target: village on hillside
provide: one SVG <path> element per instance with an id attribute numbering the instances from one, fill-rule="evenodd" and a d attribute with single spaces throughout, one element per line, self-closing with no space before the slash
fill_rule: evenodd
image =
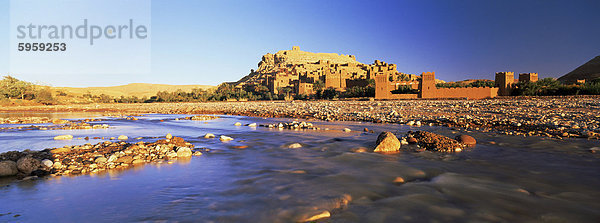
<path id="1" fill-rule="evenodd" d="M 398 71 L 396 64 L 376 60 L 371 64 L 364 64 L 357 61 L 355 55 L 349 55 L 330 53 L 315 53 L 303 51 L 296 45 L 290 50 L 283 50 L 274 54 L 268 53 L 262 57 L 257 70 L 251 70 L 251 73 L 234 84 L 236 89 L 242 89 L 248 91 L 255 91 L 262 89 L 276 95 L 283 94 L 294 96 L 313 97 L 320 94 L 326 89 L 331 91 L 342 92 L 370 87 L 374 89 L 374 95 L 370 95 L 377 99 L 458 98 L 476 99 L 491 98 L 498 96 L 508 96 L 519 94 L 519 86 L 537 82 L 539 73 L 520 73 L 516 79 L 514 72 L 497 72 L 493 80 L 475 80 L 451 83 L 447 83 L 441 80 L 435 79 L 435 72 L 424 72 L 420 75 L 408 74 Z M 592 79 L 581 78 L 566 84 L 583 84 Z"/>

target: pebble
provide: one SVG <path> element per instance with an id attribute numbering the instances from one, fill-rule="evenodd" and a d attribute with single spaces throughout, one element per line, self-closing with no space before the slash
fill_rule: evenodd
<path id="1" fill-rule="evenodd" d="M 303 146 L 299 143 L 294 143 L 289 145 L 288 144 L 288 148 L 293 149 L 302 148 Z"/>
<path id="2" fill-rule="evenodd" d="M 215 135 L 211 133 L 208 133 L 203 136 L 205 138 L 215 138 Z"/>
<path id="3" fill-rule="evenodd" d="M 219 140 L 225 142 L 229 141 L 234 140 L 233 138 L 225 135 L 221 135 L 219 139 L 221 139 Z"/>
<path id="4" fill-rule="evenodd" d="M 73 136 L 71 135 L 58 135 L 60 136 L 56 136 L 55 135 L 54 140 L 72 140 L 73 138 Z"/>

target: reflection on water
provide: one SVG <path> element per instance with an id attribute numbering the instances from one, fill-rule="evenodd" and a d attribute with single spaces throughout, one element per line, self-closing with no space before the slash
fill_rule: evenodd
<path id="1" fill-rule="evenodd" d="M 230 116 L 208 121 L 174 120 L 183 115 L 148 115 L 136 121 L 112 119 L 103 122 L 113 127 L 106 130 L 31 131 L 0 133 L 2 151 L 27 148 L 36 149 L 72 144 L 95 143 L 99 141 L 74 140 L 66 142 L 54 142 L 53 135 L 71 134 L 77 137 L 93 136 L 115 137 L 122 134 L 128 136 L 134 143 L 136 137 L 152 137 L 163 136 L 167 133 L 182 137 L 196 146 L 211 149 L 200 157 L 168 163 L 142 165 L 122 170 L 109 171 L 91 175 L 59 177 L 21 182 L 0 182 L 0 221 L 63 221 L 70 222 L 93 221 L 202 221 L 225 222 L 292 222 L 326 211 L 331 212 L 331 222 L 375 222 L 422 221 L 453 222 L 476 221 L 508 222 L 536 221 L 600 222 L 600 171 L 599 156 L 588 152 L 589 148 L 597 146 L 597 141 L 577 140 L 560 140 L 532 137 L 527 138 L 479 133 L 469 133 L 479 140 L 477 147 L 458 154 L 414 153 L 407 152 L 391 155 L 349 152 L 354 148 L 372 147 L 377 135 L 360 132 L 345 133 L 340 130 L 346 127 L 359 131 L 365 127 L 378 131 L 386 130 L 402 133 L 408 130 L 428 130 L 450 136 L 457 134 L 446 128 L 350 123 L 314 123 L 330 131 L 302 130 L 298 131 L 234 126 L 234 122 L 251 123 L 273 123 L 279 120 Z M 223 143 L 216 139 L 205 139 L 200 137 L 207 133 L 232 136 L 234 141 Z M 300 143 L 304 146 L 298 149 L 288 149 L 285 145 Z M 400 177 L 405 183 L 393 183 Z"/>

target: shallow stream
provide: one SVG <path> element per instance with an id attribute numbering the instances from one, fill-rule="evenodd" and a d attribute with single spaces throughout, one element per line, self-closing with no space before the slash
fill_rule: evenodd
<path id="1" fill-rule="evenodd" d="M 332 214 L 326 221 L 337 222 L 566 222 L 600 222 L 600 155 L 588 152 L 590 148 L 600 146 L 600 142 L 583 139 L 560 140 L 537 137 L 506 136 L 489 133 L 470 132 L 478 141 L 477 147 L 454 154 L 442 154 L 427 152 L 403 152 L 398 154 L 354 153 L 353 149 L 373 146 L 378 134 L 362 132 L 365 127 L 376 131 L 391 131 L 400 136 L 409 130 L 426 130 L 452 137 L 463 132 L 441 127 L 409 127 L 404 125 L 345 122 L 311 122 L 323 130 L 285 130 L 232 125 L 236 122 L 265 124 L 292 121 L 288 119 L 269 119 L 235 116 L 222 116 L 218 119 L 206 121 L 174 120 L 185 115 L 145 115 L 136 120 L 110 118 L 90 124 L 110 124 L 110 129 L 74 130 L 13 130 L 0 132 L 0 152 L 29 149 L 33 150 L 106 141 L 77 139 L 85 137 L 115 137 L 126 134 L 131 142 L 156 140 L 151 137 L 163 137 L 168 133 L 183 138 L 197 146 L 211 149 L 202 156 L 167 164 L 148 164 L 128 169 L 91 175 L 51 177 L 29 181 L 0 180 L 0 221 L 55 222 L 203 221 L 210 222 L 293 222 L 327 211 Z M 216 139 L 201 138 L 206 133 L 234 137 L 233 141 L 224 143 Z M 76 139 L 67 141 L 54 141 L 53 136 L 71 133 Z M 290 143 L 300 143 L 304 147 L 297 149 L 286 148 Z M 405 183 L 393 183 L 400 176 Z M 351 128 L 353 132 L 343 132 L 342 128 Z M 249 146 L 242 150 L 234 146 Z M 7 124 L 0 127 L 16 126 Z"/>

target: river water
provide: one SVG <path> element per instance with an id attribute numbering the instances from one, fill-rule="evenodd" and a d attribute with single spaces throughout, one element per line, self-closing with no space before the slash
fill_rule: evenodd
<path id="1" fill-rule="evenodd" d="M 91 175 L 51 177 L 29 181 L 0 180 L 0 222 L 129 222 L 133 221 L 224 222 L 293 222 L 327 211 L 331 212 L 330 222 L 600 222 L 600 155 L 588 152 L 590 148 L 600 146 L 598 141 L 579 139 L 560 140 L 537 137 L 508 136 L 474 132 L 466 133 L 478 139 L 477 147 L 455 154 L 440 154 L 428 152 L 402 152 L 398 154 L 354 153 L 353 149 L 373 146 L 378 134 L 361 132 L 365 127 L 376 131 L 391 131 L 401 135 L 410 130 L 426 130 L 449 136 L 465 133 L 442 127 L 410 127 L 403 125 L 348 122 L 311 122 L 325 130 L 284 130 L 232 125 L 236 122 L 265 124 L 291 120 L 285 119 L 270 119 L 236 116 L 222 116 L 218 119 L 208 121 L 174 120 L 184 115 L 154 115 L 139 116 L 138 121 L 110 118 L 93 123 L 111 125 L 109 129 L 82 130 L 20 131 L 13 130 L 0 132 L 0 152 L 29 149 L 33 150 L 106 141 L 77 139 L 81 137 L 115 137 L 126 134 L 133 143 L 139 136 L 144 141 L 154 141 L 149 137 L 160 137 L 169 133 L 183 138 L 196 146 L 211 149 L 202 156 L 167 164 L 148 164 L 128 169 Z M 224 143 L 216 139 L 203 139 L 205 133 L 234 137 L 234 141 Z M 53 141 L 53 136 L 70 133 L 75 139 L 70 141 Z M 297 149 L 286 148 L 290 143 L 300 143 L 304 147 Z M 393 183 L 397 177 L 404 178 L 404 183 Z M 342 128 L 350 128 L 355 131 L 345 133 Z M 249 146 L 243 150 L 234 146 Z"/>

